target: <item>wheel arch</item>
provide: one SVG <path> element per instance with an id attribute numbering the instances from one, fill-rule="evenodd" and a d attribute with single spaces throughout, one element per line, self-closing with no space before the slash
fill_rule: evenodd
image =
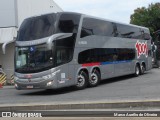
<path id="1" fill-rule="evenodd" d="M 80 72 L 83 71 L 88 75 L 89 78 L 89 72 L 87 68 L 83 67 L 79 69 L 78 70 L 76 74 L 76 78 Z"/>
<path id="2" fill-rule="evenodd" d="M 140 62 L 136 62 L 135 66 L 138 65 L 141 69 L 141 66 Z"/>

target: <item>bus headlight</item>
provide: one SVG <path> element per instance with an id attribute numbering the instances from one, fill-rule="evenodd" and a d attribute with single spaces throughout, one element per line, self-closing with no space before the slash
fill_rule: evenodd
<path id="1" fill-rule="evenodd" d="M 53 83 L 53 81 L 51 81 L 47 83 L 47 86 L 51 86 Z"/>
<path id="2" fill-rule="evenodd" d="M 41 77 L 46 80 L 50 79 L 52 76 L 50 75 L 45 76 Z"/>

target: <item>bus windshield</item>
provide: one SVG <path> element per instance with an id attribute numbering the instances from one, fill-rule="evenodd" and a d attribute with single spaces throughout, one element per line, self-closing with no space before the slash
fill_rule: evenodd
<path id="1" fill-rule="evenodd" d="M 26 47 L 16 47 L 15 65 L 15 68 L 16 72 L 23 73 L 33 73 L 40 72 L 46 70 L 47 70 L 53 67 L 53 61 L 54 61 L 52 56 L 53 54 L 52 50 L 47 50 L 46 44 L 42 45 L 41 45 Z"/>
<path id="2" fill-rule="evenodd" d="M 53 35 L 55 31 L 55 24 L 56 18 L 56 14 L 52 13 L 54 14 L 49 14 L 36 17 L 25 19 L 21 26 L 19 30 L 19 32 L 18 36 L 17 41 L 29 41 L 43 38 Z"/>

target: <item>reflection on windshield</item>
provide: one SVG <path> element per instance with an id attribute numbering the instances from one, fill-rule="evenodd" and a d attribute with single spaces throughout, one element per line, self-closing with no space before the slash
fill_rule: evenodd
<path id="1" fill-rule="evenodd" d="M 18 38 L 17 40 L 20 41 L 27 41 L 39 39 L 50 36 L 55 32 L 55 28 L 54 26 L 56 18 L 55 14 L 46 14 L 48 15 L 44 15 L 36 17 L 25 19 L 21 26 L 19 31 Z"/>
<path id="2" fill-rule="evenodd" d="M 23 73 L 31 73 L 40 72 L 44 70 L 51 69 L 49 68 L 53 67 L 53 63 L 52 50 L 48 50 L 46 49 L 46 45 L 38 45 L 40 46 L 36 46 L 26 47 L 16 48 L 16 72 Z"/>

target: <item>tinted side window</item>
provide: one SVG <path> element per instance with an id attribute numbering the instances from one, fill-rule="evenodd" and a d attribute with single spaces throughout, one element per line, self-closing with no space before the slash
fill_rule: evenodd
<path id="1" fill-rule="evenodd" d="M 56 66 L 67 63 L 71 61 L 73 57 L 74 50 L 75 40 L 74 42 L 75 38 L 74 37 L 76 36 L 71 36 L 73 37 L 70 37 L 59 40 L 56 41 L 56 46 L 55 44 L 56 48 Z"/>
<path id="2" fill-rule="evenodd" d="M 90 18 L 84 18 L 83 21 L 81 32 L 81 38 L 92 35 L 97 35 L 108 36 L 112 36 L 113 30 L 113 28 L 112 23 L 106 21 Z"/>
<path id="3" fill-rule="evenodd" d="M 138 39 L 142 39 L 141 30 L 141 29 L 136 27 L 130 26 L 119 24 L 117 24 L 117 28 L 118 32 L 119 35 L 117 36 L 124 38 L 129 38 Z"/>
<path id="4" fill-rule="evenodd" d="M 123 49 L 119 48 L 121 49 L 117 49 L 117 56 L 118 54 L 117 59 L 119 61 L 132 60 L 135 58 L 135 50 L 133 49 L 129 49 L 125 48 Z"/>
<path id="5" fill-rule="evenodd" d="M 81 64 L 86 63 L 90 63 L 91 62 L 90 58 L 90 54 L 91 50 L 86 50 L 84 51 L 79 53 L 78 59 L 78 63 Z"/>
<path id="6" fill-rule="evenodd" d="M 68 14 L 62 14 L 60 17 L 58 27 L 58 32 L 69 33 L 77 33 L 80 20 L 80 15 Z"/>
<path id="7" fill-rule="evenodd" d="M 145 40 L 150 40 L 151 39 L 149 30 L 144 29 L 140 30 L 142 31 L 142 39 Z"/>
<path id="8" fill-rule="evenodd" d="M 133 49 L 128 49 L 118 48 L 120 49 L 112 48 L 94 48 L 96 49 L 91 49 L 80 52 L 78 58 L 78 63 L 81 64 L 87 63 L 100 62 L 109 62 L 118 61 L 133 60 L 135 57 L 135 50 Z"/>

